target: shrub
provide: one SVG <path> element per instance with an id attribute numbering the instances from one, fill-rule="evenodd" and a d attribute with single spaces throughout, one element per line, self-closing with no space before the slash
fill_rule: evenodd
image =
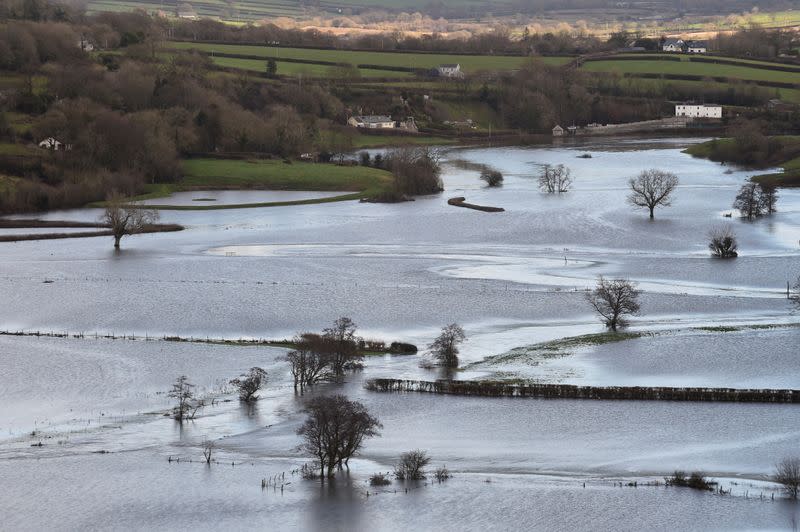
<path id="1" fill-rule="evenodd" d="M 668 486 L 686 487 L 699 490 L 709 491 L 713 490 L 713 483 L 707 480 L 701 473 L 696 471 L 691 473 L 687 479 L 685 472 L 677 470 L 673 474 L 673 476 L 665 478 L 665 484 Z"/>
<path id="2" fill-rule="evenodd" d="M 786 457 L 776 465 L 776 470 L 772 480 L 782 485 L 784 491 L 791 499 L 797 499 L 800 492 L 800 458 L 796 457 Z"/>
<path id="3" fill-rule="evenodd" d="M 712 256 L 719 258 L 734 258 L 738 256 L 737 248 L 738 246 L 735 234 L 729 226 L 712 229 L 709 233 L 710 242 L 708 246 L 711 252 Z"/>
<path id="4" fill-rule="evenodd" d="M 480 179 L 486 182 L 489 187 L 498 187 L 502 185 L 504 178 L 501 172 L 494 170 L 484 169 L 481 174 Z"/>
<path id="5" fill-rule="evenodd" d="M 444 465 L 435 470 L 434 474 L 436 479 L 439 483 L 443 482 L 447 480 L 452 476 L 447 467 Z"/>
<path id="6" fill-rule="evenodd" d="M 431 459 L 427 455 L 426 451 L 414 450 L 401 454 L 400 461 L 395 467 L 395 477 L 399 480 L 419 480 L 425 478 L 425 472 L 424 468 L 428 465 Z"/>
<path id="7" fill-rule="evenodd" d="M 371 476 L 369 481 L 371 486 L 385 486 L 391 484 L 391 479 L 387 478 L 385 474 L 381 473 L 376 473 Z"/>
<path id="8" fill-rule="evenodd" d="M 392 342 L 389 347 L 389 351 L 393 353 L 412 354 L 417 353 L 418 349 L 415 345 L 407 343 L 397 342 Z"/>

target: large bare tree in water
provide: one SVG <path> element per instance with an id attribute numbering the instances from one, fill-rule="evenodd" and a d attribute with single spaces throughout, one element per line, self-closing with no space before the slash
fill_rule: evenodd
<path id="1" fill-rule="evenodd" d="M 633 283 L 625 279 L 616 279 L 608 280 L 601 276 L 599 276 L 595 289 L 587 294 L 587 299 L 594 309 L 603 319 L 608 327 L 614 331 L 626 324 L 625 316 L 638 314 L 640 307 L 638 300 L 640 292 Z"/>
<path id="2" fill-rule="evenodd" d="M 145 208 L 134 203 L 127 202 L 123 196 L 115 192 L 106 200 L 106 207 L 101 219 L 112 231 L 114 238 L 114 245 L 115 249 L 120 249 L 120 241 L 123 236 L 139 233 L 157 221 L 159 217 L 158 212 L 154 210 Z"/>
<path id="3" fill-rule="evenodd" d="M 629 179 L 629 186 L 631 191 L 628 197 L 628 201 L 631 205 L 649 209 L 649 216 L 653 220 L 655 208 L 659 206 L 667 206 L 671 205 L 671 197 L 673 192 L 679 183 L 678 177 L 674 174 L 656 169 L 642 171 L 637 177 Z"/>

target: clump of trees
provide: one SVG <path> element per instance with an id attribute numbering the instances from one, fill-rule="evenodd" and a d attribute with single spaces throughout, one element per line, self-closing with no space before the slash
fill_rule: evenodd
<path id="1" fill-rule="evenodd" d="M 141 233 L 158 220 L 159 216 L 157 211 L 151 209 L 147 209 L 139 205 L 125 202 L 125 198 L 115 191 L 107 200 L 106 205 L 101 221 L 111 229 L 114 239 L 114 249 L 120 249 L 120 241 L 123 236 Z"/>
<path id="2" fill-rule="evenodd" d="M 258 398 L 257 392 L 265 385 L 267 378 L 267 373 L 263 368 L 257 367 L 252 367 L 248 372 L 230 381 L 230 384 L 234 386 L 237 390 L 241 401 L 246 402 L 255 402 Z"/>
<path id="3" fill-rule="evenodd" d="M 370 415 L 365 406 L 359 402 L 349 400 L 342 395 L 316 397 L 307 403 L 308 417 L 297 432 L 304 440 L 303 448 L 316 459 L 322 479 L 333 477 L 337 468 L 348 467 L 349 460 L 361 447 L 365 439 L 379 435 L 378 429 L 383 426 L 376 418 Z"/>
<path id="4" fill-rule="evenodd" d="M 800 492 L 800 458 L 796 457 L 785 457 L 775 467 L 775 472 L 773 476 L 773 480 L 781 485 L 785 493 L 792 499 L 797 499 Z"/>
<path id="5" fill-rule="evenodd" d="M 614 331 L 627 324 L 627 316 L 639 314 L 640 308 L 639 300 L 640 293 L 635 284 L 626 279 L 607 279 L 600 275 L 594 289 L 587 294 L 587 300 L 594 310 L 603 320 L 607 327 Z"/>
<path id="6" fill-rule="evenodd" d="M 439 193 L 444 189 L 440 176 L 441 171 L 439 154 L 435 149 L 423 146 L 421 147 L 407 147 L 397 148 L 387 152 L 381 164 L 394 175 L 396 193 L 400 195 L 422 195 Z"/>
<path id="7" fill-rule="evenodd" d="M 177 401 L 177 405 L 173 409 L 173 415 L 174 419 L 180 422 L 194 419 L 198 410 L 204 406 L 204 402 L 196 398 L 194 393 L 195 385 L 190 383 L 187 376 L 183 375 L 176 379 L 167 395 Z"/>
<path id="8" fill-rule="evenodd" d="M 768 185 L 762 185 L 752 182 L 748 182 L 741 187 L 734 200 L 733 207 L 739 211 L 742 217 L 751 220 L 776 212 L 776 206 L 778 197 L 776 188 Z"/>
<path id="9" fill-rule="evenodd" d="M 392 481 L 383 473 L 376 473 L 371 475 L 369 480 L 370 486 L 376 487 L 390 485 Z"/>
<path id="10" fill-rule="evenodd" d="M 496 170 L 485 169 L 481 172 L 480 179 L 483 180 L 490 187 L 497 187 L 501 186 L 504 180 L 504 177 L 502 173 Z"/>
<path id="11" fill-rule="evenodd" d="M 548 164 L 543 167 L 538 179 L 538 185 L 541 191 L 552 194 L 568 192 L 571 187 L 572 183 L 571 173 L 570 169 L 561 164 L 554 166 Z"/>
<path id="12" fill-rule="evenodd" d="M 342 317 L 337 319 L 331 327 L 324 329 L 322 334 L 308 333 L 302 333 L 293 340 L 294 349 L 287 354 L 286 359 L 290 364 L 290 370 L 294 379 L 294 388 L 304 394 L 305 386 L 311 386 L 324 379 L 342 377 L 345 372 L 361 368 L 363 357 L 360 346 L 365 342 L 356 333 L 357 327 L 353 320 L 347 317 Z"/>
<path id="13" fill-rule="evenodd" d="M 679 179 L 675 174 L 655 169 L 642 171 L 638 176 L 629 180 L 630 193 L 628 197 L 628 203 L 636 207 L 649 209 L 649 218 L 654 219 L 654 211 L 656 207 L 663 206 L 671 206 L 672 195 L 679 183 Z"/>
<path id="14" fill-rule="evenodd" d="M 430 352 L 439 365 L 449 368 L 454 368 L 458 366 L 458 355 L 459 351 L 458 346 L 467 339 L 464 330 L 457 324 L 453 323 L 444 327 L 439 335 L 428 347 Z"/>
<path id="15" fill-rule="evenodd" d="M 666 486 L 671 486 L 686 487 L 699 490 L 708 491 L 713 491 L 713 483 L 708 480 L 701 472 L 694 471 L 687 477 L 684 471 L 678 471 L 680 470 L 674 472 L 672 476 L 664 478 Z"/>
<path id="16" fill-rule="evenodd" d="M 425 467 L 430 463 L 431 459 L 425 451 L 417 449 L 402 454 L 399 461 L 395 466 L 395 478 L 399 480 L 420 480 L 426 477 Z"/>
<path id="17" fill-rule="evenodd" d="M 709 237 L 710 241 L 708 245 L 713 257 L 726 259 L 730 258 L 734 258 L 738 256 L 738 246 L 735 234 L 730 226 L 713 228 L 709 233 Z"/>

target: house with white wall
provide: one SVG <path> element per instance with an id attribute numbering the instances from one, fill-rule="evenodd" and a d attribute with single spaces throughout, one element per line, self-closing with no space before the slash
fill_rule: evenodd
<path id="1" fill-rule="evenodd" d="M 711 118 L 722 119 L 722 106 L 710 104 L 676 104 L 675 111 L 675 116 L 678 117 L 705 118 Z"/>

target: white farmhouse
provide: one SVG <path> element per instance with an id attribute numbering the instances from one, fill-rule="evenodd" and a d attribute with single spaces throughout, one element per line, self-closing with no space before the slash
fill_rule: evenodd
<path id="1" fill-rule="evenodd" d="M 662 50 L 666 52 L 682 52 L 684 48 L 684 41 L 681 39 L 677 39 L 669 38 L 664 41 L 662 46 Z"/>
<path id="2" fill-rule="evenodd" d="M 688 53 L 696 53 L 705 54 L 708 50 L 708 46 L 707 41 L 691 41 L 688 46 Z"/>
<path id="3" fill-rule="evenodd" d="M 38 147 L 46 149 L 56 151 L 62 151 L 71 150 L 72 146 L 69 144 L 65 144 L 53 137 L 48 137 L 38 143 Z"/>
<path id="4" fill-rule="evenodd" d="M 718 119 L 722 118 L 722 106 L 718 105 L 702 104 L 677 104 L 675 108 L 675 117 L 714 118 Z"/>
<path id="5" fill-rule="evenodd" d="M 461 71 L 460 64 L 442 64 L 437 67 L 437 72 L 440 77 L 454 78 L 458 78 L 463 77 L 463 72 Z"/>
<path id="6" fill-rule="evenodd" d="M 396 127 L 395 121 L 389 116 L 381 115 L 363 115 L 361 116 L 353 116 L 348 119 L 348 124 L 353 127 L 372 129 L 388 129 Z"/>

